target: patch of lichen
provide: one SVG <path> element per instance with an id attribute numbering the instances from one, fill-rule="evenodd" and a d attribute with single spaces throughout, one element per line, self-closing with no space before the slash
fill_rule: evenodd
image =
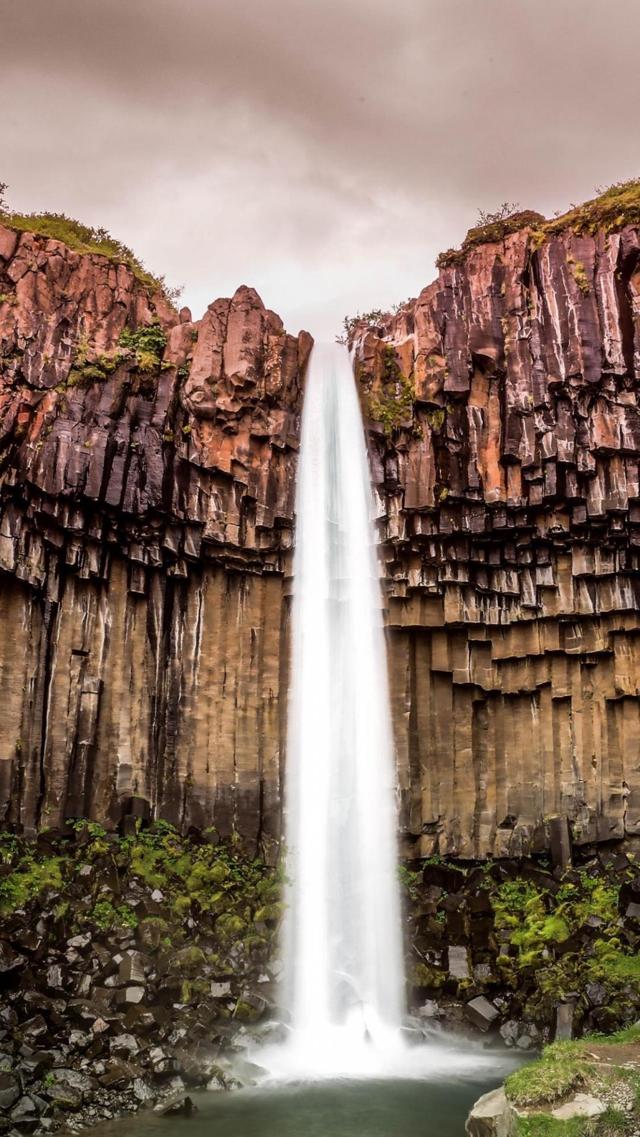
<path id="1" fill-rule="evenodd" d="M 531 246 L 535 250 L 548 239 L 567 231 L 577 234 L 593 235 L 598 232 L 611 233 L 630 225 L 640 225 L 640 177 L 610 186 L 592 199 L 567 211 L 559 216 L 550 220 L 533 211 L 522 211 L 494 223 L 470 229 L 460 249 L 450 249 L 440 255 L 436 263 L 439 268 L 462 263 L 470 252 L 479 245 L 498 242 L 510 234 L 526 228 L 531 229 Z M 586 276 L 582 279 L 578 268 L 578 276 L 574 270 L 574 277 L 582 292 L 589 291 Z"/>
<path id="2" fill-rule="evenodd" d="M 0 211 L 0 224 L 20 232 L 29 232 L 48 238 L 58 240 L 74 251 L 85 254 L 102 256 L 114 263 L 127 265 L 137 280 L 151 292 L 161 292 L 170 303 L 176 299 L 177 291 L 170 289 L 163 278 L 152 275 L 130 248 L 112 236 L 105 228 L 88 226 L 62 213 L 47 212 L 23 214 L 18 212 Z"/>
<path id="3" fill-rule="evenodd" d="M 377 394 L 371 393 L 365 396 L 367 416 L 373 421 L 380 424 L 386 437 L 391 438 L 395 430 L 412 418 L 415 395 L 413 376 L 404 376 L 398 363 L 394 347 L 388 344 L 383 347 L 381 383 Z"/>

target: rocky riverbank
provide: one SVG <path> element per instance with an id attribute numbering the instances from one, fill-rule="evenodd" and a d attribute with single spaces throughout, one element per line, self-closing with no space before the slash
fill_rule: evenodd
<path id="1" fill-rule="evenodd" d="M 475 1105 L 468 1119 L 466 1129 L 468 1137 L 637 1137 L 640 1132 L 640 1024 L 609 1036 L 591 1035 L 578 1042 L 558 1042 L 546 1048 L 538 1061 L 522 1068 L 509 1076 L 504 1087 L 484 1095 Z"/>
<path id="2" fill-rule="evenodd" d="M 279 1030 L 277 936 L 282 910 L 282 875 L 208 829 L 183 836 L 165 822 L 148 823 L 133 811 L 114 834 L 87 820 L 70 822 L 62 832 L 43 832 L 33 841 L 5 831 L 0 838 L 0 1134 L 35 1134 L 77 1128 L 181 1094 L 198 1085 L 224 1089 L 241 1077 L 247 1046 Z M 574 867 L 519 860 L 457 865 L 434 858 L 399 870 L 406 901 L 405 922 L 412 1035 L 417 1042 L 436 1025 L 483 1032 L 486 1037 L 523 1050 L 586 1031 L 610 1031 L 640 1019 L 640 966 L 635 952 L 640 938 L 640 875 L 633 848 L 620 847 L 585 857 Z"/>

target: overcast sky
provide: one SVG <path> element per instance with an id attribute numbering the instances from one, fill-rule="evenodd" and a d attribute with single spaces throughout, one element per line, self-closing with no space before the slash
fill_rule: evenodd
<path id="1" fill-rule="evenodd" d="M 136 250 L 150 269 L 185 287 L 183 299 L 198 317 L 210 301 L 244 283 L 253 285 L 293 332 L 305 326 L 319 338 L 333 335 L 345 314 L 391 304 L 416 293 L 433 278 L 436 253 L 461 240 L 480 208 L 491 209 L 506 199 L 548 214 L 592 195 L 595 187 L 640 173 L 640 0 L 0 0 L 0 180 L 9 183 L 10 205 L 21 210 L 57 210 L 106 227 Z"/>

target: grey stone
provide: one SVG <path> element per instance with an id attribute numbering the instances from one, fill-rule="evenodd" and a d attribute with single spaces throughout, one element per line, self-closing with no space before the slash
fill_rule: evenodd
<path id="1" fill-rule="evenodd" d="M 478 996 L 468 1002 L 465 1006 L 465 1013 L 467 1018 L 476 1026 L 483 1031 L 488 1032 L 499 1017 L 499 1011 L 490 1001 L 483 996 Z"/>
<path id="2" fill-rule="evenodd" d="M 521 1032 L 520 1024 L 515 1020 L 508 1020 L 501 1025 L 499 1029 L 499 1033 L 506 1045 L 509 1047 L 514 1047 Z"/>
<path id="3" fill-rule="evenodd" d="M 603 1102 L 591 1095 L 582 1093 L 578 1093 L 569 1101 L 558 1107 L 552 1111 L 552 1116 L 559 1120 L 569 1120 L 576 1117 L 580 1117 L 591 1118 L 599 1116 L 606 1112 L 606 1106 Z"/>
<path id="4" fill-rule="evenodd" d="M 62 969 L 58 964 L 54 964 L 47 969 L 46 974 L 46 981 L 49 988 L 53 990 L 63 990 Z"/>
<path id="5" fill-rule="evenodd" d="M 449 974 L 454 978 L 458 980 L 465 980 L 470 978 L 470 974 L 468 958 L 468 952 L 466 946 L 449 946 L 448 951 L 448 966 Z"/>
<path id="6" fill-rule="evenodd" d="M 516 1131 L 516 1118 L 513 1110 L 509 1104 L 503 1086 L 484 1095 L 475 1103 L 467 1120 L 465 1127 L 468 1137 L 515 1137 Z"/>
<path id="7" fill-rule="evenodd" d="M 437 1003 L 433 1000 L 426 1000 L 418 1010 L 417 1014 L 422 1019 L 435 1019 L 441 1017 L 441 1012 Z"/>
<path id="8" fill-rule="evenodd" d="M 16 1078 L 8 1072 L 4 1071 L 0 1073 L 0 1109 L 4 1110 L 8 1110 L 13 1106 L 20 1096 L 20 1087 Z"/>
<path id="9" fill-rule="evenodd" d="M 153 1107 L 153 1112 L 159 1116 L 171 1118 L 177 1116 L 186 1117 L 190 1117 L 197 1112 L 197 1108 L 190 1097 L 183 1092 L 178 1092 L 169 1098 L 158 1103 Z"/>
<path id="10" fill-rule="evenodd" d="M 551 856 L 553 866 L 564 870 L 571 867 L 572 863 L 571 837 L 567 816 L 550 817 L 549 824 L 549 829 Z"/>
<path id="11" fill-rule="evenodd" d="M 608 996 L 606 987 L 602 983 L 594 982 L 586 985 L 585 992 L 591 1005 L 595 1007 L 603 1006 L 607 1002 Z"/>
<path id="12" fill-rule="evenodd" d="M 119 964 L 118 973 L 118 981 L 122 984 L 143 984 L 145 977 L 144 957 L 140 952 L 131 951 L 124 955 Z"/>
<path id="13" fill-rule="evenodd" d="M 210 993 L 213 998 L 220 998 L 229 997 L 231 994 L 231 985 L 230 981 L 222 982 L 217 982 L 211 982 Z"/>
<path id="14" fill-rule="evenodd" d="M 560 1003 L 556 1009 L 555 1034 L 554 1036 L 556 1041 L 564 1041 L 571 1040 L 573 1036 L 573 1020 L 574 1008 L 572 1003 Z"/>
<path id="15" fill-rule="evenodd" d="M 90 932 L 76 935 L 67 940 L 67 947 L 80 950 L 88 946 L 91 942 L 92 936 Z"/>
<path id="16" fill-rule="evenodd" d="M 12 1122 L 19 1124 L 30 1120 L 38 1116 L 38 1110 L 35 1097 L 26 1093 L 18 1101 L 11 1111 L 10 1115 Z"/>
<path id="17" fill-rule="evenodd" d="M 141 986 L 130 986 L 118 991 L 117 996 L 117 1002 L 121 1005 L 136 1005 L 143 1001 L 145 993 L 145 988 Z"/>
<path id="18" fill-rule="evenodd" d="M 138 1101 L 144 1104 L 148 1102 L 154 1098 L 154 1092 L 142 1078 L 135 1078 L 133 1085 L 133 1091 L 134 1095 Z"/>
<path id="19" fill-rule="evenodd" d="M 134 1055 L 138 1053 L 140 1048 L 136 1039 L 132 1034 L 124 1033 L 111 1038 L 109 1045 L 111 1053 L 122 1055 Z"/>

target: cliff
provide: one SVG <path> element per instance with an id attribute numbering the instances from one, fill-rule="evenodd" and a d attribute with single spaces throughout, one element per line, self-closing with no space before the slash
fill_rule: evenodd
<path id="1" fill-rule="evenodd" d="M 115 822 L 131 810 L 162 815 L 184 829 L 214 824 L 223 836 L 238 834 L 248 848 L 274 849 L 279 835 L 288 651 L 287 602 L 299 420 L 310 336 L 292 337 L 250 288 L 211 305 L 200 322 L 175 310 L 160 286 L 131 263 L 12 225 L 0 226 L 0 750 L 0 820 L 31 831 L 77 815 Z M 606 841 L 640 833 L 638 548 L 640 543 L 640 205 L 637 188 L 623 187 L 551 223 L 530 212 L 470 233 L 461 250 L 442 255 L 438 279 L 394 314 L 348 325 L 368 428 L 388 600 L 391 685 L 401 788 L 404 851 L 413 855 L 516 855 L 549 847 L 551 817 L 568 819 L 576 842 Z"/>
<path id="2" fill-rule="evenodd" d="M 0 229 L 0 697 L 0 819 L 26 829 L 59 825 L 66 815 L 116 819 L 128 810 L 154 811 L 182 826 L 214 824 L 223 836 L 237 831 L 254 845 L 277 835 L 280 792 L 284 605 L 283 558 L 291 543 L 295 462 L 304 369 L 312 341 L 306 333 L 292 337 L 249 287 L 211 304 L 201 321 L 193 322 L 187 309 L 177 313 L 162 291 L 132 267 L 100 255 L 76 252 L 62 241 L 2 225 Z"/>
<path id="3" fill-rule="evenodd" d="M 640 185 L 621 187 L 551 223 L 529 213 L 470 233 L 462 249 L 442 255 L 438 280 L 392 315 L 348 322 L 363 402 L 369 418 L 373 476 L 378 491 L 389 610 L 392 691 L 402 788 L 404 830 L 410 849 L 467 856 L 516 854 L 548 847 L 550 816 L 568 818 L 577 842 L 604 841 L 640 833 L 639 568 L 640 520 Z"/>

